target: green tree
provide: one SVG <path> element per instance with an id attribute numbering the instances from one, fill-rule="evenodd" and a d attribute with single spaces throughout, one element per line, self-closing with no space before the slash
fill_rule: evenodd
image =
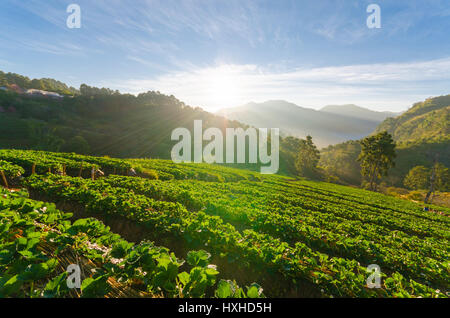
<path id="1" fill-rule="evenodd" d="M 421 189 L 425 189 L 428 187 L 429 183 L 429 179 L 431 175 L 431 170 L 423 166 L 416 166 L 409 171 L 405 178 L 403 182 L 404 186 L 410 189 L 418 190 Z"/>
<path id="2" fill-rule="evenodd" d="M 29 125 L 29 135 L 31 140 L 33 144 L 32 149 L 36 150 L 53 151 L 57 152 L 65 142 L 63 139 L 55 135 L 56 129 L 48 127 L 43 124 L 33 124 L 35 123 Z"/>
<path id="3" fill-rule="evenodd" d="M 450 190 L 450 170 L 446 166 L 441 163 L 436 163 L 435 166 L 436 179 L 435 182 L 435 189 L 439 191 L 445 192 Z"/>
<path id="4" fill-rule="evenodd" d="M 6 78 L 0 74 L 0 86 L 7 86 L 8 84 L 8 82 Z"/>
<path id="5" fill-rule="evenodd" d="M 42 80 L 34 79 L 31 82 L 31 86 L 32 88 L 42 90 L 46 90 L 46 88 Z"/>
<path id="6" fill-rule="evenodd" d="M 449 169 L 442 164 L 437 161 L 437 156 L 434 164 L 431 170 L 431 175 L 429 185 L 429 189 L 424 200 L 424 203 L 431 203 L 434 196 L 435 191 L 448 191 L 450 180 L 449 182 L 450 176 Z"/>
<path id="7" fill-rule="evenodd" d="M 361 164 L 361 174 L 369 179 L 370 190 L 375 191 L 377 179 L 381 178 L 383 175 L 387 176 L 388 169 L 395 166 L 394 160 L 396 156 L 395 149 L 396 145 L 391 136 L 388 132 L 384 131 L 375 135 L 367 137 L 360 141 L 361 147 L 361 152 L 358 158 Z"/>
<path id="8" fill-rule="evenodd" d="M 89 154 L 90 152 L 90 146 L 88 142 L 81 136 L 76 136 L 72 138 L 63 146 L 62 150 L 66 152 L 74 152 L 80 154 Z"/>
<path id="9" fill-rule="evenodd" d="M 295 165 L 298 153 L 302 140 L 298 138 L 290 136 L 285 137 L 280 140 L 280 169 L 284 170 L 290 174 L 296 174 L 297 172 Z"/>
<path id="10" fill-rule="evenodd" d="M 317 174 L 317 165 L 320 159 L 320 152 L 314 144 L 312 140 L 312 137 L 308 135 L 305 140 L 301 140 L 299 144 L 298 152 L 296 160 L 295 165 L 297 172 L 300 176 L 313 177 Z"/>

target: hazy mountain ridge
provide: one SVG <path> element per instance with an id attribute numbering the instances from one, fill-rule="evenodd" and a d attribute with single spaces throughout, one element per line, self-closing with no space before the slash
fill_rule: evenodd
<path id="1" fill-rule="evenodd" d="M 316 145 L 320 148 L 346 141 L 346 140 L 359 139 L 369 134 L 386 118 L 390 115 L 396 113 L 377 112 L 354 105 L 332 106 L 327 106 L 320 110 L 316 110 L 299 106 L 282 100 L 273 100 L 260 103 L 256 103 L 252 102 L 242 106 L 220 110 L 217 114 L 223 115 L 224 117 L 258 127 L 279 127 L 282 133 L 289 134 L 298 137 L 303 138 L 307 135 L 311 135 Z M 342 108 L 342 113 L 338 113 L 340 108 Z"/>
<path id="2" fill-rule="evenodd" d="M 402 114 L 398 112 L 382 111 L 375 111 L 362 107 L 352 104 L 346 104 L 344 105 L 328 105 L 320 109 L 320 111 L 338 114 L 356 118 L 379 122 L 383 121 L 387 118 L 391 117 L 395 117 Z"/>

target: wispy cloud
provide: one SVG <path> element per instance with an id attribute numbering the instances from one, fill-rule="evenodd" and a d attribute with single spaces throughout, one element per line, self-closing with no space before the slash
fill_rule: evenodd
<path id="1" fill-rule="evenodd" d="M 447 93 L 450 82 L 450 58 L 403 63 L 387 63 L 311 68 L 298 68 L 292 71 L 277 72 L 255 65 L 219 65 L 187 71 L 174 72 L 150 79 L 134 79 L 105 83 L 115 88 L 132 93 L 137 93 L 149 90 L 158 90 L 165 93 L 174 95 L 191 105 L 204 107 L 209 110 L 216 110 L 223 107 L 236 106 L 251 101 L 264 101 L 270 99 L 286 99 L 301 105 L 318 108 L 328 103 L 356 103 L 372 107 L 379 110 L 402 110 L 410 106 L 414 102 L 434 94 L 438 95 Z M 214 82 L 224 83 L 223 92 L 212 89 Z"/>
<path id="2" fill-rule="evenodd" d="M 0 69 L 4 68 L 5 67 L 9 67 L 15 64 L 7 60 L 0 58 Z"/>
<path id="3" fill-rule="evenodd" d="M 133 61 L 142 65 L 150 69 L 166 72 L 170 70 L 166 67 L 165 67 L 158 63 L 153 62 L 150 60 L 136 56 L 128 55 L 126 58 L 131 61 Z"/>
<path id="4" fill-rule="evenodd" d="M 174 95 L 192 105 L 201 106 L 210 110 L 242 104 L 251 100 L 286 99 L 305 106 L 319 107 L 327 103 L 356 103 L 380 109 L 386 108 L 403 109 L 413 102 L 429 96 L 448 92 L 450 47 L 448 43 L 449 11 L 448 0 L 416 0 L 378 1 L 381 8 L 382 28 L 377 30 L 366 28 L 366 7 L 372 0 L 279 0 L 142 0 L 131 3 L 124 0 L 1 0 L 0 5 L 0 27 L 6 32 L 0 32 L 1 58 L 14 64 L 14 71 L 32 74 L 38 78 L 42 74 L 68 80 L 72 86 L 84 82 L 91 85 L 106 86 L 134 93 L 151 89 Z M 67 6 L 74 2 L 81 6 L 83 28 L 74 30 L 66 28 Z"/>

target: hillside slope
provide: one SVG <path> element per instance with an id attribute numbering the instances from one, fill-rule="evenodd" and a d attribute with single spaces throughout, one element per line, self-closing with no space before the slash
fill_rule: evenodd
<path id="1" fill-rule="evenodd" d="M 13 91 L 0 90 L 0 148 L 11 148 L 74 152 L 83 154 L 106 155 L 117 157 L 145 157 L 170 159 L 172 147 L 178 142 L 171 140 L 172 130 L 181 127 L 189 129 L 192 137 L 194 120 L 203 120 L 203 131 L 209 127 L 219 128 L 224 134 L 226 128 L 247 128 L 247 125 L 212 114 L 201 109 L 188 106 L 174 97 L 155 92 L 142 93 L 137 96 L 125 94 L 103 88 L 90 87 L 83 84 L 76 96 L 67 96 L 57 100 L 49 98 L 19 94 Z M 293 173 L 294 162 L 292 139 L 288 142 L 280 139 L 280 173 Z M 258 169 L 255 165 L 250 166 L 242 165 L 240 167 Z"/>
<path id="2" fill-rule="evenodd" d="M 19 74 L 13 73 L 5 73 L 0 70 L 0 87 L 7 87 L 14 86 L 19 87 L 22 89 L 34 89 L 50 91 L 58 93 L 65 95 L 74 95 L 79 94 L 78 90 L 72 87 L 68 87 L 66 84 L 56 80 L 48 78 L 35 79 L 31 79 L 25 76 Z"/>
<path id="3" fill-rule="evenodd" d="M 397 150 L 396 167 L 389 170 L 390 177 L 383 179 L 391 185 L 402 186 L 403 179 L 409 170 L 415 166 L 421 165 L 431 167 L 437 155 L 438 161 L 450 168 L 450 94 L 429 99 L 415 104 L 406 112 L 396 118 L 388 118 L 379 125 L 374 132 L 388 131 L 397 143 Z M 332 146 L 322 150 L 320 164 L 332 174 L 336 175 L 346 182 L 359 185 L 361 183 L 360 168 L 359 164 L 356 160 L 361 149 L 357 141 L 351 141 Z"/>
<path id="4" fill-rule="evenodd" d="M 416 103 L 408 111 L 397 117 L 387 119 L 378 126 L 374 133 L 386 130 L 392 134 L 395 140 L 401 143 L 411 141 L 443 141 L 450 138 L 450 95 L 430 98 L 422 102 Z"/>

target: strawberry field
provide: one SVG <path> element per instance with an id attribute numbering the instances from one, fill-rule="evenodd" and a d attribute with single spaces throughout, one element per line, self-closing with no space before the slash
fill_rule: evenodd
<path id="1" fill-rule="evenodd" d="M 450 210 L 433 206 L 440 214 L 424 210 L 421 205 L 376 193 L 327 183 L 307 181 L 206 164 L 175 164 L 169 161 L 146 159 L 132 159 L 126 160 L 34 151 L 0 150 L 0 167 L 18 192 L 3 190 L 0 202 L 1 219 L 0 266 L 0 296 L 43 297 L 90 296 L 99 297 L 124 297 L 128 295 L 148 297 L 320 297 L 448 297 L 450 281 Z M 78 261 L 91 272 L 84 275 L 80 290 L 65 288 L 67 254 L 79 256 Z M 374 287 L 369 284 L 374 263 L 380 270 L 380 284 Z M 89 174 L 90 169 L 102 170 L 102 176 Z"/>

